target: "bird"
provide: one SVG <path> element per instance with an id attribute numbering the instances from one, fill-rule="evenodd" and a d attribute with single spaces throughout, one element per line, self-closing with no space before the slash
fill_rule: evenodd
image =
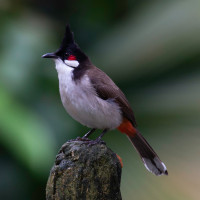
<path id="1" fill-rule="evenodd" d="M 55 67 L 58 74 L 60 95 L 63 106 L 70 116 L 83 125 L 91 129 L 81 139 L 87 139 L 95 130 L 99 129 L 103 131 L 98 138 L 93 142 L 96 143 L 100 142 L 105 133 L 116 128 L 122 133 L 126 135 L 140 156 L 147 170 L 158 176 L 161 175 L 168 175 L 167 169 L 164 163 L 160 159 L 153 149 L 138 130 L 137 127 L 133 111 L 127 99 L 124 94 L 108 75 L 94 65 L 92 63 L 89 58 L 81 49 L 75 41 L 73 32 L 71 30 L 69 24 L 66 24 L 64 37 L 59 48 L 54 53 L 47 53 L 42 56 L 44 58 L 52 58 L 55 62 Z"/>

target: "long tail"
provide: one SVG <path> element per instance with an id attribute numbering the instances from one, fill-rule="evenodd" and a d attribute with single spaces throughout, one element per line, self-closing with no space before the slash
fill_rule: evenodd
<path id="1" fill-rule="evenodd" d="M 145 139 L 133 126 L 128 120 L 125 120 L 118 128 L 121 132 L 126 134 L 133 145 L 139 154 L 147 170 L 158 176 L 161 175 L 168 175 L 168 172 L 166 167 L 164 163 L 160 160 L 158 156 L 149 144 Z"/>

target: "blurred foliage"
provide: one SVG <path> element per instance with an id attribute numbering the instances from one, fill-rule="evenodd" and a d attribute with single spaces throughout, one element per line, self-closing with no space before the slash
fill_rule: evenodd
<path id="1" fill-rule="evenodd" d="M 52 0 L 21 1 L 1 0 L 0 5 L 0 99 L 0 178 L 0 195 L 2 199 L 44 199 L 47 177 L 59 147 L 67 140 L 84 134 L 88 130 L 76 122 L 67 115 L 61 103 L 58 91 L 58 81 L 53 62 L 41 59 L 42 54 L 53 51 L 58 48 L 63 35 L 65 23 L 69 22 L 81 47 L 90 57 L 94 64 L 109 74 L 125 93 L 131 104 L 135 113 L 139 129 L 155 149 L 167 166 L 169 173 L 169 177 L 156 177 L 146 171 L 137 154 L 129 143 L 125 136 L 116 131 L 112 131 L 105 136 L 105 140 L 110 147 L 122 157 L 124 164 L 121 187 L 123 198 L 127 200 L 136 199 L 161 199 L 184 200 L 200 198 L 199 185 L 200 173 L 198 173 L 200 165 L 199 159 L 200 105 L 200 5 L 200 1 L 159 1 L 143 2 L 137 0 L 115 1 L 100 0 L 96 1 L 62 1 L 57 2 Z"/>

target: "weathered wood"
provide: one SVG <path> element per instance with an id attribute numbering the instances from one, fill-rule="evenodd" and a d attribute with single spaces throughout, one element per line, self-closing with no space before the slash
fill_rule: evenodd
<path id="1" fill-rule="evenodd" d="M 89 146 L 90 142 L 88 141 L 72 140 L 65 143 L 61 148 L 56 158 L 55 164 L 52 169 L 47 183 L 46 192 L 46 199 L 49 200 L 116 200 L 121 200 L 120 186 L 121 176 L 121 165 L 115 153 L 110 150 L 104 143 L 100 143 Z"/>

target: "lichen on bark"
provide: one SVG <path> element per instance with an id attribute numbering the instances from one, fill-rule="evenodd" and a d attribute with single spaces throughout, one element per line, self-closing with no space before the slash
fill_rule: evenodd
<path id="1" fill-rule="evenodd" d="M 72 140 L 65 143 L 61 148 L 56 158 L 55 164 L 52 169 L 47 183 L 46 192 L 46 199 L 49 200 L 92 200 L 121 200 L 120 186 L 121 176 L 121 165 L 115 153 L 111 150 L 103 143 L 99 143 L 91 145 L 89 140 L 84 141 L 78 140 Z"/>

